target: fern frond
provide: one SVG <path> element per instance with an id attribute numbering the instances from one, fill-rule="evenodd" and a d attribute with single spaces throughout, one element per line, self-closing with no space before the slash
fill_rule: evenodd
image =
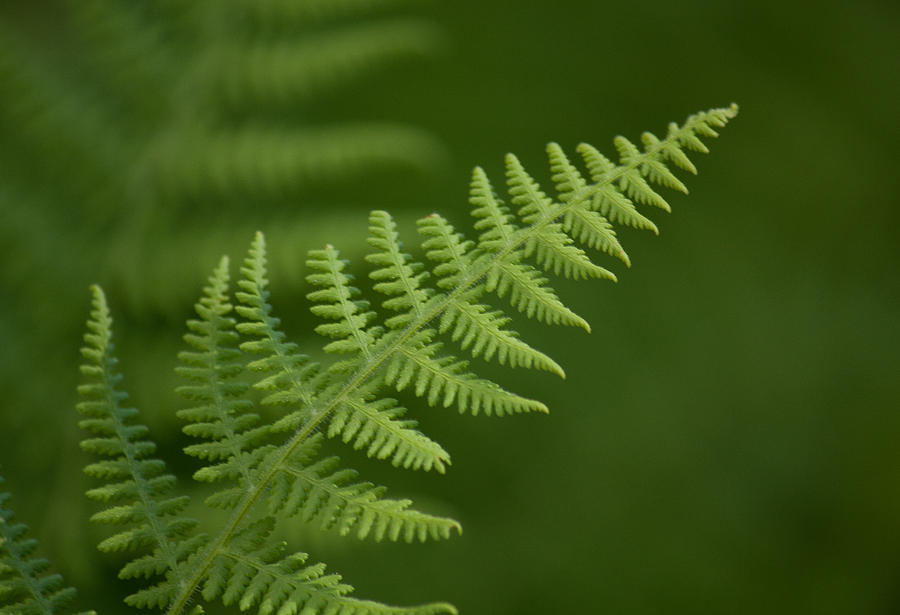
<path id="1" fill-rule="evenodd" d="M 87 491 L 90 498 L 115 504 L 93 515 L 92 521 L 126 527 L 99 544 L 101 551 L 151 551 L 125 565 L 120 574 L 124 578 L 171 575 L 205 539 L 203 535 L 190 536 L 197 521 L 181 516 L 188 502 L 187 496 L 171 496 L 176 477 L 165 473 L 165 462 L 150 456 L 155 452 L 155 443 L 145 438 L 148 429 L 134 420 L 138 413 L 136 409 L 122 406 L 128 395 L 116 388 L 122 378 L 118 371 L 112 338 L 112 320 L 103 291 L 97 286 L 92 286 L 92 309 L 81 352 L 86 362 L 80 368 L 86 382 L 78 387 L 82 400 L 76 407 L 84 418 L 79 425 L 97 436 L 82 441 L 82 449 L 102 459 L 85 467 L 85 473 L 95 477 L 113 481 Z M 176 590 L 172 585 L 164 583 L 129 595 L 125 602 L 140 607 L 165 607 Z"/>
<path id="2" fill-rule="evenodd" d="M 51 615 L 62 614 L 77 592 L 74 588 L 65 586 L 62 575 L 47 573 L 50 564 L 47 559 L 32 556 L 37 547 L 37 540 L 26 537 L 28 529 L 25 524 L 13 522 L 13 512 L 5 507 L 10 499 L 10 493 L 0 492 L 0 615 Z M 92 612 L 80 615 L 96 615 Z M 0 485 L 4 481 L 0 476 Z"/>
<path id="3" fill-rule="evenodd" d="M 468 240 L 435 213 L 418 223 L 425 253 L 432 266 L 417 263 L 401 246 L 393 220 L 383 211 L 370 215 L 370 244 L 376 251 L 368 256 L 375 292 L 387 297 L 382 306 L 392 314 L 386 318 L 369 307 L 336 249 L 329 245 L 308 255 L 311 311 L 326 321 L 315 329 L 329 340 L 324 350 L 341 355 L 320 369 L 287 342 L 268 301 L 265 240 L 258 232 L 245 259 L 237 296 L 239 323 L 232 322 L 227 294 L 227 261 L 221 262 L 196 309 L 202 320 L 191 322 L 188 340 L 200 352 L 183 355 L 192 385 L 184 390 L 204 403 L 187 414 L 197 435 L 208 440 L 191 451 L 225 463 L 208 470 L 211 478 L 237 479 L 237 486 L 228 491 L 229 520 L 210 542 L 191 550 L 189 565 L 169 573 L 170 581 L 151 589 L 145 601 L 167 606 L 168 615 L 181 615 L 194 591 L 202 586 L 205 596 L 249 608 L 259 602 L 261 612 L 390 613 L 454 612 L 450 605 L 430 605 L 406 610 L 347 599 L 348 588 L 318 566 L 307 567 L 305 554 L 287 555 L 266 540 L 277 517 L 293 516 L 363 538 L 414 539 L 445 538 L 460 527 L 455 521 L 414 511 L 408 500 L 382 499 L 383 488 L 357 481 L 355 471 L 340 469 L 337 457 L 319 458 L 322 428 L 376 458 L 391 458 L 395 465 L 443 471 L 450 458 L 442 448 L 419 432 L 388 392 L 408 389 L 431 405 L 456 406 L 462 412 L 502 415 L 547 409 L 542 402 L 521 397 L 478 375 L 446 349 L 442 335 L 474 355 L 563 374 L 558 365 L 507 329 L 510 317 L 482 301 L 487 293 L 509 298 L 514 307 L 544 322 L 590 327 L 557 297 L 544 273 L 548 271 L 572 277 L 611 277 L 574 243 L 578 240 L 623 259 L 612 223 L 642 225 L 635 204 L 662 207 L 649 183 L 680 187 L 668 175 L 668 163 L 686 166 L 680 156 L 738 113 L 736 106 L 696 114 L 662 140 L 645 137 L 643 152 L 619 137 L 619 163 L 613 163 L 586 145 L 580 149 L 591 176 L 588 181 L 554 144 L 547 148 L 557 194 L 549 197 L 513 155 L 506 158 L 509 201 L 518 208 L 514 216 L 506 209 L 480 168 L 473 173 L 470 195 L 478 241 Z M 267 428 L 272 436 L 286 432 L 280 445 L 240 440 L 257 427 L 243 413 L 250 408 L 238 400 L 248 389 L 230 378 L 240 368 L 234 345 L 256 357 L 246 366 L 260 377 L 254 386 L 264 393 L 263 403 L 284 410 Z M 101 295 L 97 297 L 85 355 L 98 361 L 107 356 L 109 320 Z M 99 365 L 87 366 L 86 373 L 116 379 Z M 112 443 L 99 442 L 95 448 L 117 454 Z M 111 517 L 133 519 L 130 511 L 114 511 Z M 268 514 L 257 513 L 261 502 L 268 501 Z M 138 430 L 123 439 L 127 446 L 137 437 Z M 259 451 L 259 457 L 243 458 L 249 451 Z M 236 339 L 232 327 L 249 340 Z"/>
<path id="4" fill-rule="evenodd" d="M 248 109 L 252 107 L 295 104 L 320 95 L 323 91 L 337 87 L 399 60 L 433 54 L 441 37 L 434 26 L 424 22 L 404 20 L 393 20 L 348 26 L 322 33 L 314 33 L 299 41 L 278 39 L 267 45 L 247 45 L 235 44 L 226 49 L 229 71 L 218 75 L 222 81 L 220 87 L 229 105 L 241 109 Z"/>
<path id="5" fill-rule="evenodd" d="M 432 137 L 423 131 L 406 126 L 383 123 L 347 124 L 336 126 L 294 131 L 254 127 L 212 133 L 179 127 L 172 135 L 161 137 L 147 163 L 163 197 L 185 205 L 198 200 L 247 198 L 277 200 L 297 195 L 303 188 L 376 169 L 388 167 L 428 170 L 438 167 L 443 154 Z"/>

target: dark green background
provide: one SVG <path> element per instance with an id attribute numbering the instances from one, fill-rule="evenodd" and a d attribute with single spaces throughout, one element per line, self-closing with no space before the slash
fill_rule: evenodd
<path id="1" fill-rule="evenodd" d="M 621 232 L 634 267 L 616 267 L 620 283 L 559 284 L 564 299 L 592 323 L 594 334 L 522 325 L 530 341 L 562 362 L 569 378 L 493 371 L 506 384 L 549 403 L 551 415 L 502 419 L 460 417 L 449 411 L 422 410 L 423 427 L 453 454 L 448 476 L 409 475 L 361 462 L 369 475 L 415 497 L 422 507 L 454 514 L 466 527 L 463 537 L 438 545 L 349 545 L 315 537 L 303 543 L 359 589 L 359 595 L 402 604 L 445 598 L 469 614 L 624 613 L 897 613 L 900 609 L 900 290 L 898 275 L 900 9 L 891 2 L 774 2 L 508 3 L 493 1 L 440 3 L 409 9 L 431 19 L 447 33 L 444 55 L 348 87 L 322 103 L 334 117 L 391 117 L 428 128 L 444 141 L 449 155 L 443 170 L 399 195 L 391 210 L 419 215 L 437 210 L 463 224 L 469 169 L 479 163 L 500 183 L 503 152 L 513 151 L 546 183 L 543 143 L 554 139 L 569 151 L 582 139 L 610 152 L 615 133 L 636 140 L 644 129 L 655 132 L 699 109 L 739 102 L 742 114 L 711 144 L 712 155 L 697 159 L 700 177 L 687 179 L 691 196 L 672 196 L 673 215 L 656 217 L 662 236 Z M 77 335 L 63 338 L 54 352 L 71 358 L 72 375 L 43 374 L 39 357 L 23 387 L 63 388 L 51 423 L 34 424 L 26 407 L 1 410 L 22 413 L 18 429 L 0 435 L 1 452 L 26 430 L 43 430 L 52 446 L 32 453 L 50 472 L 28 474 L 25 459 L 0 459 L 19 510 L 86 604 L 101 604 L 100 591 L 115 601 L 124 590 L 97 581 L 114 575 L 115 564 L 87 550 L 101 535 L 97 527 L 73 536 L 91 507 L 83 502 L 71 384 L 75 380 Z M 346 212 L 346 223 L 365 231 L 365 212 L 385 200 L 361 181 Z M 305 340 L 313 319 L 276 290 L 276 303 L 290 331 Z M 155 379 L 138 360 L 122 360 L 127 382 L 137 382 L 136 402 Z M 137 320 L 132 326 L 152 327 L 176 349 L 181 328 L 168 322 Z M 85 318 L 87 292 L 81 303 L 52 306 Z M 128 329 L 118 329 L 123 348 L 135 358 Z M 152 416 L 147 420 L 174 429 L 174 422 Z"/>

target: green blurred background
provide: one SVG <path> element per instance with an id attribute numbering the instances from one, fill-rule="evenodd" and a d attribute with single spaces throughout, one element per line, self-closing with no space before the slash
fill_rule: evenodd
<path id="1" fill-rule="evenodd" d="M 227 231 L 216 234 L 220 216 L 187 208 L 159 223 L 134 228 L 151 245 L 198 227 L 196 250 L 143 277 L 141 252 L 126 271 L 109 264 L 110 252 L 62 251 L 53 234 L 36 248 L 3 234 L 2 334 L 5 406 L 0 409 L 0 461 L 14 505 L 85 604 L 114 613 L 125 589 L 114 586 L 116 564 L 93 550 L 103 531 L 85 524 L 92 505 L 85 502 L 74 405 L 79 327 L 87 315 L 87 284 L 99 279 L 107 286 L 115 311 L 126 381 L 167 455 L 182 446 L 169 389 L 184 318 L 218 252 L 238 257 L 257 227 L 277 234 L 274 299 L 289 332 L 310 349 L 312 320 L 301 301 L 302 249 L 329 240 L 343 248 L 364 237 L 367 210 L 383 206 L 400 215 L 412 245 L 411 220 L 435 210 L 464 225 L 469 170 L 480 163 L 499 184 L 503 152 L 514 151 L 543 183 L 548 180 L 542 145 L 553 139 L 569 151 L 583 139 L 610 153 L 614 134 L 636 138 L 700 109 L 739 102 L 741 114 L 697 161 L 700 177 L 687 179 L 691 196 L 672 196 L 673 215 L 655 217 L 662 236 L 622 231 L 632 270 L 607 261 L 620 283 L 560 284 L 561 295 L 593 325 L 594 334 L 522 325 L 528 340 L 560 361 L 569 378 L 487 370 L 510 387 L 548 402 L 552 414 L 497 420 L 429 410 L 419 414 L 425 430 L 452 452 L 454 465 L 445 477 L 403 473 L 347 455 L 367 475 L 429 508 L 460 518 L 466 533 L 448 543 L 422 546 L 353 544 L 300 532 L 298 541 L 357 587 L 359 595 L 402 605 L 443 598 L 471 614 L 620 613 L 896 613 L 900 611 L 900 246 L 900 156 L 900 8 L 893 2 L 757 2 L 511 3 L 493 1 L 401 5 L 392 11 L 430 23 L 436 40 L 419 58 L 356 77 L 304 103 L 304 122 L 388 121 L 420 127 L 419 147 L 433 158 L 426 165 L 392 164 L 289 192 L 271 220 L 256 207 L 230 206 Z M 0 10 L 3 32 L 28 42 L 62 75 L 82 60 L 61 2 L 11 3 Z M 0 135 L 0 181 L 31 197 L 48 191 L 38 180 L 30 189 L 28 165 L 42 165 L 40 155 L 27 157 L 9 129 Z M 0 200 L 7 230 L 23 219 L 14 199 Z M 79 228 L 73 234 L 113 244 L 116 230 Z M 0 107 L 10 108 L 15 89 L 0 81 Z M 175 277 L 180 289 L 153 303 Z M 373 16 L 343 16 L 343 26 Z"/>

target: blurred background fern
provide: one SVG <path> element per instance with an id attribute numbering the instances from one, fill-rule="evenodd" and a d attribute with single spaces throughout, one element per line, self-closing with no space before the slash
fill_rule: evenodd
<path id="1" fill-rule="evenodd" d="M 701 167 L 689 201 L 673 198 L 674 215 L 661 220 L 661 239 L 625 232 L 634 265 L 615 287 L 560 288 L 579 313 L 598 325 L 590 337 L 565 329 L 543 340 L 542 350 L 566 358 L 567 382 L 538 377 L 509 386 L 550 402 L 552 416 L 490 421 L 430 412 L 418 417 L 453 455 L 454 464 L 438 488 L 409 473 L 404 488 L 426 507 L 428 494 L 465 523 L 463 537 L 438 546 L 341 547 L 298 528 L 298 536 L 351 579 L 361 594 L 401 604 L 443 596 L 470 614 L 601 612 L 896 613 L 900 608 L 900 308 L 897 175 L 900 10 L 893 3 L 731 2 L 566 3 L 564 11 L 541 3 L 466 2 L 426 4 L 364 0 L 250 0 L 132 3 L 115 0 L 45 0 L 0 4 L 0 387 L 0 462 L 18 512 L 86 605 L 102 609 L 95 595 L 109 594 L 112 613 L 127 590 L 107 586 L 118 564 L 95 556 L 83 488 L 73 406 L 79 336 L 87 311 L 89 282 L 103 283 L 115 312 L 126 383 L 170 460 L 184 443 L 174 421 L 175 353 L 195 296 L 220 253 L 239 255 L 256 228 L 269 238 L 274 298 L 291 334 L 311 332 L 300 281 L 304 251 L 328 241 L 359 261 L 370 208 L 389 208 L 409 230 L 409 219 L 436 210 L 462 223 L 470 167 L 480 164 L 499 177 L 503 152 L 516 151 L 530 168 L 542 168 L 545 141 L 609 143 L 616 131 L 634 138 L 697 109 L 739 101 L 743 115 Z M 384 470 L 353 459 L 376 482 Z"/>

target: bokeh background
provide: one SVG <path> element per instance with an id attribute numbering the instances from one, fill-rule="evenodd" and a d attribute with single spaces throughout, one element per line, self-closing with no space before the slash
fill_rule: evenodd
<path id="1" fill-rule="evenodd" d="M 346 455 L 371 477 L 432 510 L 460 518 L 466 533 L 448 543 L 421 546 L 356 544 L 297 530 L 293 539 L 355 584 L 359 595 L 404 605 L 442 598 L 470 614 L 623 613 L 900 613 L 900 182 L 900 9 L 894 2 L 527 2 L 377 3 L 344 1 L 291 19 L 233 17 L 238 2 L 161 3 L 131 19 L 122 2 L 5 2 L 0 9 L 0 378 L 0 463 L 18 515 L 41 541 L 41 550 L 80 592 L 80 604 L 121 613 L 117 563 L 95 553 L 102 530 L 90 526 L 74 410 L 80 328 L 87 314 L 87 284 L 100 280 L 112 299 L 127 385 L 170 460 L 184 443 L 174 416 L 174 357 L 191 303 L 219 253 L 241 254 L 255 229 L 267 230 L 273 251 L 274 300 L 288 330 L 305 348 L 316 349 L 302 287 L 303 250 L 329 240 L 359 261 L 368 209 L 386 207 L 398 215 L 412 245 L 411 220 L 436 210 L 463 225 L 469 170 L 478 163 L 499 183 L 503 153 L 514 150 L 541 181 L 547 181 L 542 145 L 553 139 L 568 149 L 584 139 L 611 153 L 615 133 L 634 139 L 700 109 L 739 102 L 742 113 L 700 159 L 689 197 L 671 196 L 674 214 L 656 217 L 661 236 L 621 231 L 632 269 L 607 261 L 620 283 L 560 284 L 561 295 L 594 326 L 594 334 L 522 325 L 529 340 L 562 362 L 569 378 L 493 371 L 504 384 L 548 402 L 552 415 L 491 419 L 430 410 L 419 413 L 424 429 L 452 452 L 454 463 L 447 476 L 408 474 Z M 292 89 L 270 64 L 241 65 L 225 43 L 244 40 L 248 48 L 286 39 L 310 66 L 333 32 L 351 49 L 370 34 L 368 56 L 343 72 L 327 67 Z M 145 51 L 167 49 L 162 60 Z"/>

